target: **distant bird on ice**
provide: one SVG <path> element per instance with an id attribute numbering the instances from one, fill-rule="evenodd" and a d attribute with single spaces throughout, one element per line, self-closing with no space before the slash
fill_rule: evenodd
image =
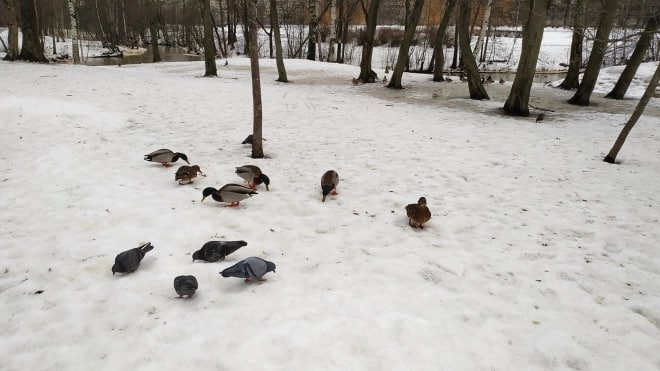
<path id="1" fill-rule="evenodd" d="M 113 276 L 116 273 L 130 273 L 135 271 L 139 266 L 146 253 L 152 250 L 154 246 L 149 242 L 135 248 L 127 250 L 122 252 L 116 256 L 114 265 L 112 267 Z"/>
<path id="2" fill-rule="evenodd" d="M 190 275 L 184 275 L 178 276 L 174 279 L 174 288 L 180 299 L 181 298 L 187 295 L 189 299 L 193 296 L 198 288 L 198 284 L 197 280 L 194 276 Z"/>
<path id="3" fill-rule="evenodd" d="M 425 197 L 420 197 L 416 204 L 409 204 L 405 207 L 409 221 L 409 225 L 414 228 L 423 228 L 423 224 L 429 221 L 431 217 L 431 213 L 427 206 L 427 202 Z"/>
<path id="4" fill-rule="evenodd" d="M 544 121 L 545 115 L 542 113 L 541 113 L 537 116 L 536 121 L 537 123 L 542 122 Z"/>
<path id="5" fill-rule="evenodd" d="M 250 281 L 255 279 L 259 281 L 266 281 L 262 277 L 269 272 L 275 272 L 276 266 L 273 262 L 267 261 L 258 257 L 249 257 L 222 271 L 219 273 L 224 277 L 231 277 L 244 278 L 246 282 Z"/>
<path id="6" fill-rule="evenodd" d="M 333 170 L 327 170 L 323 175 L 321 180 L 322 196 L 322 202 L 325 202 L 327 194 L 337 195 L 336 188 L 339 182 L 339 177 L 337 172 Z"/>
<path id="7" fill-rule="evenodd" d="M 194 252 L 192 256 L 193 261 L 198 260 L 203 260 L 209 262 L 223 261 L 229 255 L 242 247 L 247 245 L 247 242 L 241 240 L 239 241 L 209 241 L 204 244 L 200 250 Z"/>
<path id="8" fill-rule="evenodd" d="M 160 149 L 143 156 L 145 161 L 157 162 L 161 163 L 165 167 L 170 167 L 170 162 L 176 162 L 180 158 L 190 165 L 190 163 L 186 155 L 182 153 L 172 151 L 168 149 Z"/>
<path id="9" fill-rule="evenodd" d="M 202 203 L 206 197 L 211 196 L 215 201 L 220 202 L 230 203 L 230 205 L 225 205 L 231 207 L 238 206 L 241 201 L 251 197 L 259 193 L 247 187 L 237 184 L 227 184 L 218 189 L 212 187 L 208 187 L 203 190 L 203 197 L 201 201 Z"/>
<path id="10" fill-rule="evenodd" d="M 228 60 L 226 60 L 224 64 L 224 66 L 228 66 Z"/>
<path id="11" fill-rule="evenodd" d="M 504 84 L 505 82 L 506 81 L 502 78 L 500 78 L 499 82 L 500 84 Z"/>

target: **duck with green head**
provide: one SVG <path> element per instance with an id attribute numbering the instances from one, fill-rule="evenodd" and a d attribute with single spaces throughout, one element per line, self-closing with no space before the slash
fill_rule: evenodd
<path id="1" fill-rule="evenodd" d="M 239 205 L 240 201 L 247 199 L 258 193 L 252 189 L 238 184 L 227 184 L 218 189 L 212 187 L 208 187 L 203 190 L 203 197 L 201 201 L 202 202 L 210 195 L 215 201 L 229 203 L 228 207 L 234 207 Z"/>

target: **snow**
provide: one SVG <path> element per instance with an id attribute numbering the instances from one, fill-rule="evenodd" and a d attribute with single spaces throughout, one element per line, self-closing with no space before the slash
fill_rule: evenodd
<path id="1" fill-rule="evenodd" d="M 4 370 L 124 369 L 139 370 L 226 369 L 313 370 L 657 370 L 660 366 L 660 259 L 658 255 L 660 179 L 660 103 L 653 99 L 612 166 L 602 161 L 638 100 L 610 101 L 595 93 L 590 108 L 564 104 L 573 93 L 536 84 L 531 92 L 536 114 L 545 108 L 546 121 L 503 116 L 499 113 L 512 82 L 487 86 L 491 101 L 470 101 L 465 83 L 432 83 L 428 75 L 404 75 L 405 90 L 386 90 L 381 83 L 352 86 L 357 67 L 287 59 L 290 84 L 277 83 L 274 60 L 261 60 L 266 159 L 250 159 L 250 146 L 239 144 L 253 128 L 248 59 L 231 58 L 216 78 L 202 78 L 203 62 L 167 63 L 105 67 L 0 62 L 0 115 L 3 119 L 2 146 L 0 288 L 3 343 L 0 352 Z M 200 204 L 202 188 L 240 182 L 233 167 L 255 163 L 271 178 L 270 192 L 259 186 L 259 194 L 232 209 L 208 199 Z M 143 155 L 161 147 L 183 152 L 208 175 L 184 187 L 173 180 L 178 163 L 169 168 L 143 161 Z M 218 272 L 249 256 L 259 256 L 278 264 L 263 284 L 221 277 Z M 191 254 L 209 240 L 245 240 L 249 244 L 219 263 L 191 262 Z M 135 273 L 111 275 L 115 255 L 146 241 L 155 244 Z M 409 228 L 404 206 L 425 195 L 433 216 L 423 230 Z M 172 280 L 183 273 L 196 276 L 200 287 L 193 299 L 176 299 Z M 320 177 L 329 168 L 339 172 L 338 194 L 321 203 Z M 631 91 L 642 91 L 656 64 L 642 67 Z M 599 92 L 615 81 L 617 69 L 602 71 Z"/>

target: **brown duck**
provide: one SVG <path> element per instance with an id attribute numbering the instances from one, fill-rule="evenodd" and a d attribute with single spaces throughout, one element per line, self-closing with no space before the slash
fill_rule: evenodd
<path id="1" fill-rule="evenodd" d="M 184 165 L 179 167 L 175 175 L 175 181 L 177 181 L 181 184 L 188 184 L 192 183 L 194 178 L 199 174 L 205 176 L 198 165 L 188 166 Z"/>
<path id="2" fill-rule="evenodd" d="M 416 204 L 407 204 L 406 209 L 407 215 L 409 219 L 409 225 L 414 228 L 423 228 L 423 224 L 429 221 L 431 217 L 431 212 L 427 206 L 427 202 L 425 197 L 420 197 Z"/>

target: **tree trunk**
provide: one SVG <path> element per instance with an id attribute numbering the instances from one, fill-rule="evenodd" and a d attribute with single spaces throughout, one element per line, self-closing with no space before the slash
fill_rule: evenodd
<path id="1" fill-rule="evenodd" d="M 457 21 L 455 25 L 454 36 L 454 46 L 453 50 L 452 63 L 450 67 L 450 68 L 454 70 L 457 69 L 458 65 L 458 55 L 459 49 L 458 42 L 459 32 L 459 28 L 457 23 Z"/>
<path id="2" fill-rule="evenodd" d="M 329 11 L 330 9 L 329 39 L 329 43 L 327 63 L 328 62 L 332 63 L 336 61 L 336 53 L 335 49 L 336 41 L 336 9 L 335 0 L 330 0 Z"/>
<path id="3" fill-rule="evenodd" d="M 629 133 L 637 122 L 639 118 L 642 114 L 650 99 L 654 95 L 660 79 L 660 62 L 644 94 L 640 100 L 628 122 L 625 125 L 618 137 L 613 147 L 603 161 L 610 163 L 615 163 L 616 158 L 626 139 Z"/>
<path id="4" fill-rule="evenodd" d="M 309 6 L 310 18 L 309 31 L 308 48 L 307 59 L 312 61 L 316 60 L 316 52 L 318 32 L 318 27 L 319 21 L 317 13 L 317 0 L 309 0 Z"/>
<path id="5" fill-rule="evenodd" d="M 473 51 L 474 56 L 479 56 L 479 61 L 482 62 L 485 60 L 485 55 L 484 50 L 482 50 L 484 38 L 489 27 L 490 17 L 491 12 L 492 8 L 493 0 L 488 0 L 484 13 L 483 21 L 481 27 L 479 35 Z"/>
<path id="6" fill-rule="evenodd" d="M 22 47 L 18 59 L 33 62 L 39 62 L 46 63 L 49 61 L 44 57 L 42 41 L 40 35 L 40 29 L 36 4 L 36 0 L 20 0 L 20 19 L 21 29 L 23 37 L 22 42 Z"/>
<path id="7" fill-rule="evenodd" d="M 582 63 L 582 53 L 584 36 L 585 22 L 585 0 L 576 0 L 573 24 L 573 30 L 571 47 L 569 61 L 569 67 L 565 78 L 559 87 L 565 90 L 570 90 L 579 87 L 579 76 Z"/>
<path id="8" fill-rule="evenodd" d="M 387 87 L 390 88 L 402 89 L 402 75 L 406 66 L 408 63 L 409 56 L 408 54 L 410 45 L 414 37 L 415 33 L 424 4 L 425 0 L 415 0 L 413 8 L 405 22 L 405 29 L 403 39 L 400 46 L 395 67 L 394 67 L 391 79 Z"/>
<path id="9" fill-rule="evenodd" d="M 215 45 L 213 33 L 213 24 L 211 16 L 210 0 L 201 0 L 203 6 L 202 10 L 204 31 L 204 43 L 205 77 L 217 76 Z"/>
<path id="10" fill-rule="evenodd" d="M 432 62 L 434 66 L 433 71 L 433 81 L 444 81 L 443 72 L 445 62 L 443 48 L 447 28 L 454 11 L 457 0 L 448 0 L 447 3 L 444 14 L 437 31 L 436 40 L 433 53 Z"/>
<path id="11" fill-rule="evenodd" d="M 11 61 L 17 59 L 19 54 L 18 37 L 19 23 L 18 19 L 18 15 L 16 7 L 16 0 L 2 0 L 5 4 L 7 11 L 6 17 L 8 29 L 8 40 L 6 48 L 7 52 L 3 60 L 9 60 Z"/>
<path id="12" fill-rule="evenodd" d="M 584 72 L 582 81 L 573 97 L 567 102 L 575 105 L 588 106 L 590 103 L 590 98 L 596 83 L 600 70 L 603 59 L 605 55 L 609 39 L 610 32 L 617 12 L 618 0 L 605 0 L 598 26 L 596 37 L 593 44 L 592 49 L 587 66 Z"/>
<path id="13" fill-rule="evenodd" d="M 527 0 L 528 9 L 527 20 L 523 22 L 522 45 L 522 51 L 514 81 L 511 88 L 510 93 L 504 107 L 504 112 L 514 115 L 521 116 L 529 116 L 529 99 L 539 53 L 543 36 L 545 20 L 546 19 L 549 2 L 548 0 Z"/>
<path id="14" fill-rule="evenodd" d="M 380 4 L 380 0 L 371 0 L 369 6 L 368 11 L 365 2 L 367 0 L 360 0 L 366 19 L 366 31 L 364 44 L 362 47 L 362 52 L 360 66 L 360 74 L 359 78 L 364 82 L 373 82 L 371 78 L 370 79 L 372 69 L 371 65 L 372 61 L 374 42 Z"/>
<path id="15" fill-rule="evenodd" d="M 157 4 L 158 0 L 148 0 L 150 6 L 147 12 L 149 19 L 149 27 L 150 37 L 152 52 L 152 62 L 156 63 L 161 61 L 161 59 L 158 47 L 158 21 L 159 5 Z"/>
<path id="16" fill-rule="evenodd" d="M 78 41 L 78 30 L 76 9 L 75 0 L 68 0 L 68 6 L 71 23 L 72 52 L 73 56 L 74 64 L 80 64 L 80 57 Z"/>
<path id="17" fill-rule="evenodd" d="M 252 151 L 252 158 L 264 158 L 262 135 L 262 104 L 260 78 L 259 60 L 257 36 L 258 27 L 257 18 L 257 0 L 247 0 L 246 5 L 248 8 L 248 19 L 249 27 L 248 31 L 249 35 L 251 76 L 253 104 L 253 128 Z"/>
<path id="18" fill-rule="evenodd" d="M 277 0 L 270 0 L 271 22 L 275 40 L 276 58 L 276 64 L 278 72 L 278 82 L 288 82 L 287 74 L 283 60 L 283 54 L 281 38 L 280 31 L 280 27 L 278 11 L 277 6 Z"/>
<path id="19" fill-rule="evenodd" d="M 460 3 L 457 15 L 458 39 L 462 59 L 467 77 L 469 90 L 471 99 L 479 100 L 486 99 L 490 99 L 483 85 L 480 80 L 479 72 L 474 55 L 472 53 L 470 46 L 470 42 L 469 21 L 471 12 L 470 5 L 470 0 L 460 0 Z"/>
<path id="20" fill-rule="evenodd" d="M 631 82 L 635 75 L 639 66 L 644 59 L 644 57 L 651 43 L 653 37 L 660 21 L 660 12 L 648 18 L 645 28 L 636 45 L 631 57 L 613 89 L 605 96 L 608 98 L 619 99 L 623 99 L 626 92 L 629 87 Z"/>

